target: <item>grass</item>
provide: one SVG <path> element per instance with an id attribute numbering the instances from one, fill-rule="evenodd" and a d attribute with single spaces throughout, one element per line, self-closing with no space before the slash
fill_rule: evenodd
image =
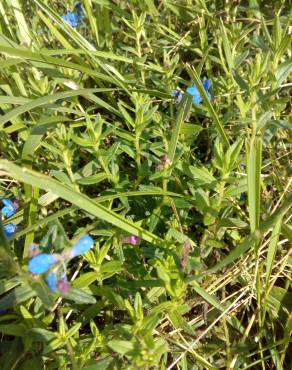
<path id="1" fill-rule="evenodd" d="M 18 212 L 8 220 L 3 219 L 0 228 L 0 370 L 55 369 L 91 370 L 122 369 L 289 369 L 291 362 L 292 303 L 291 280 L 291 113 L 291 11 L 287 2 L 279 1 L 137 0 L 83 0 L 82 24 L 74 29 L 60 18 L 77 4 L 73 1 L 19 0 L 3 0 L 0 5 L 0 175 L 0 195 L 20 202 Z M 95 243 L 94 248 L 69 262 L 65 270 L 72 285 L 68 294 L 50 292 L 43 276 L 34 277 L 27 271 L 32 242 L 38 244 L 41 252 L 58 253 L 72 246 L 83 234 L 90 234 Z M 194 81 L 203 99 L 201 105 L 194 105 L 187 93 L 178 105 L 171 94 L 176 89 L 183 91 Z M 7 240 L 2 226 L 12 222 L 18 225 L 17 233 Z M 201 83 L 204 78 L 212 79 L 212 100 L 208 97 Z M 140 245 L 125 244 L 124 236 L 135 235 L 141 238 Z"/>

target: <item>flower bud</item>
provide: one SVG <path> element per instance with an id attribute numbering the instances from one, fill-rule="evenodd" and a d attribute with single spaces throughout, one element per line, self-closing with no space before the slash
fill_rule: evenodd
<path id="1" fill-rule="evenodd" d="M 139 245 L 141 241 L 141 238 L 137 236 L 133 235 L 129 236 L 127 236 L 122 239 L 123 243 L 125 243 L 135 245 Z"/>
<path id="2" fill-rule="evenodd" d="M 63 279 L 58 281 L 57 286 L 58 290 L 62 293 L 65 294 L 69 292 L 71 287 L 70 283 L 69 283 L 65 280 Z"/>

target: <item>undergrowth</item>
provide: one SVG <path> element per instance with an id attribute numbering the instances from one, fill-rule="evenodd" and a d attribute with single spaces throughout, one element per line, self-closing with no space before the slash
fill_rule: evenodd
<path id="1" fill-rule="evenodd" d="M 11 199 L 17 210 L 8 218 L 3 210 L 0 238 L 0 357 L 0 370 L 58 369 L 89 370 L 124 369 L 289 369 L 291 364 L 291 240 L 291 155 L 291 9 L 288 1 L 166 0 L 85 0 L 78 7 L 74 1 L 44 0 L 2 0 L 0 6 L 0 175 L 0 201 Z M 54 256 L 53 274 L 57 265 L 62 269 L 61 285 L 53 291 L 46 274 L 36 273 L 29 264 L 37 253 Z M 90 235 L 95 244 L 89 251 L 76 252 L 76 244 L 83 235 Z M 200 100 L 195 102 L 186 91 L 192 85 Z M 14 225 L 17 231 L 7 235 L 7 225 Z M 212 87 L 205 89 L 206 80 Z"/>

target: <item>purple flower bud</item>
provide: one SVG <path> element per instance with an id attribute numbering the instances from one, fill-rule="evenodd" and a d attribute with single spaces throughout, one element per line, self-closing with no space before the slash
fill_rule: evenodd
<path id="1" fill-rule="evenodd" d="M 80 239 L 71 249 L 69 254 L 70 258 L 74 258 L 76 256 L 81 255 L 90 249 L 94 244 L 94 242 L 92 238 L 88 235 L 84 235 L 84 236 L 80 238 Z"/>
<path id="2" fill-rule="evenodd" d="M 29 262 L 29 271 L 32 273 L 37 274 L 41 274 L 48 271 L 52 265 L 53 265 L 60 260 L 61 256 L 57 254 L 48 254 L 42 253 L 32 258 Z"/>
<path id="3" fill-rule="evenodd" d="M 17 229 L 17 225 L 16 225 L 12 223 L 4 225 L 4 232 L 7 238 L 8 237 L 12 237 L 15 233 Z"/>
<path id="4" fill-rule="evenodd" d="M 58 291 L 58 287 L 57 285 L 58 281 L 56 272 L 55 271 L 51 271 L 45 279 L 50 290 L 54 291 L 52 292 L 56 292 Z"/>
<path id="5" fill-rule="evenodd" d="M 170 161 L 167 155 L 167 154 L 160 156 L 161 163 L 162 162 L 166 164 L 170 164 Z"/>
<path id="6" fill-rule="evenodd" d="M 139 245 L 141 241 L 141 238 L 137 236 L 133 235 L 129 236 L 127 236 L 122 239 L 123 243 L 125 243 L 135 245 Z"/>
<path id="7" fill-rule="evenodd" d="M 4 206 L 1 211 L 3 216 L 7 218 L 8 218 L 14 215 L 19 207 L 19 206 L 18 202 L 13 202 L 9 199 L 8 198 L 4 198 L 2 201 L 4 205 Z"/>
<path id="8" fill-rule="evenodd" d="M 69 284 L 66 280 L 62 279 L 64 280 L 59 280 L 57 283 L 57 287 L 60 292 L 64 294 L 68 293 L 69 292 L 71 287 L 70 282 Z"/>

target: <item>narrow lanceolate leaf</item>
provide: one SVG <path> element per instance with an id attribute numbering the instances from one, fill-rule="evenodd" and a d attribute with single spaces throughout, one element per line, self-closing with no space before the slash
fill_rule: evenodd
<path id="1" fill-rule="evenodd" d="M 149 242 L 160 245 L 164 243 L 162 239 L 132 222 L 99 204 L 85 195 L 77 192 L 69 187 L 57 181 L 50 177 L 31 170 L 29 169 L 20 167 L 6 160 L 0 160 L 0 171 L 3 171 L 6 175 L 19 181 L 44 190 L 49 191 L 70 202 L 79 208 L 101 219 L 106 221 L 127 232 L 136 235 Z"/>
<path id="2" fill-rule="evenodd" d="M 187 71 L 194 82 L 204 100 L 205 105 L 210 115 L 213 119 L 217 130 L 223 143 L 226 147 L 230 146 L 228 138 L 226 134 L 223 126 L 205 90 L 195 69 L 191 68 L 188 64 L 186 67 Z"/>
<path id="3" fill-rule="evenodd" d="M 192 103 L 192 97 L 187 94 L 186 93 L 180 105 L 175 122 L 175 126 L 172 135 L 169 147 L 168 156 L 170 162 L 173 162 L 175 156 L 175 152 L 177 147 L 178 142 L 181 128 L 182 124 L 188 115 L 190 111 Z"/>
<path id="4" fill-rule="evenodd" d="M 277 247 L 278 242 L 282 224 L 282 217 L 279 217 L 274 226 L 269 245 L 268 250 L 266 265 L 266 285 L 268 286 L 270 276 L 272 271 L 275 255 L 276 255 Z"/>
<path id="5" fill-rule="evenodd" d="M 251 232 L 253 232 L 258 228 L 260 220 L 260 195 L 261 183 L 260 185 L 261 177 L 262 148 L 262 138 L 257 137 L 253 139 L 248 143 L 246 147 L 247 157 L 247 169 L 248 191 L 248 200 L 249 210 L 250 224 Z"/>

